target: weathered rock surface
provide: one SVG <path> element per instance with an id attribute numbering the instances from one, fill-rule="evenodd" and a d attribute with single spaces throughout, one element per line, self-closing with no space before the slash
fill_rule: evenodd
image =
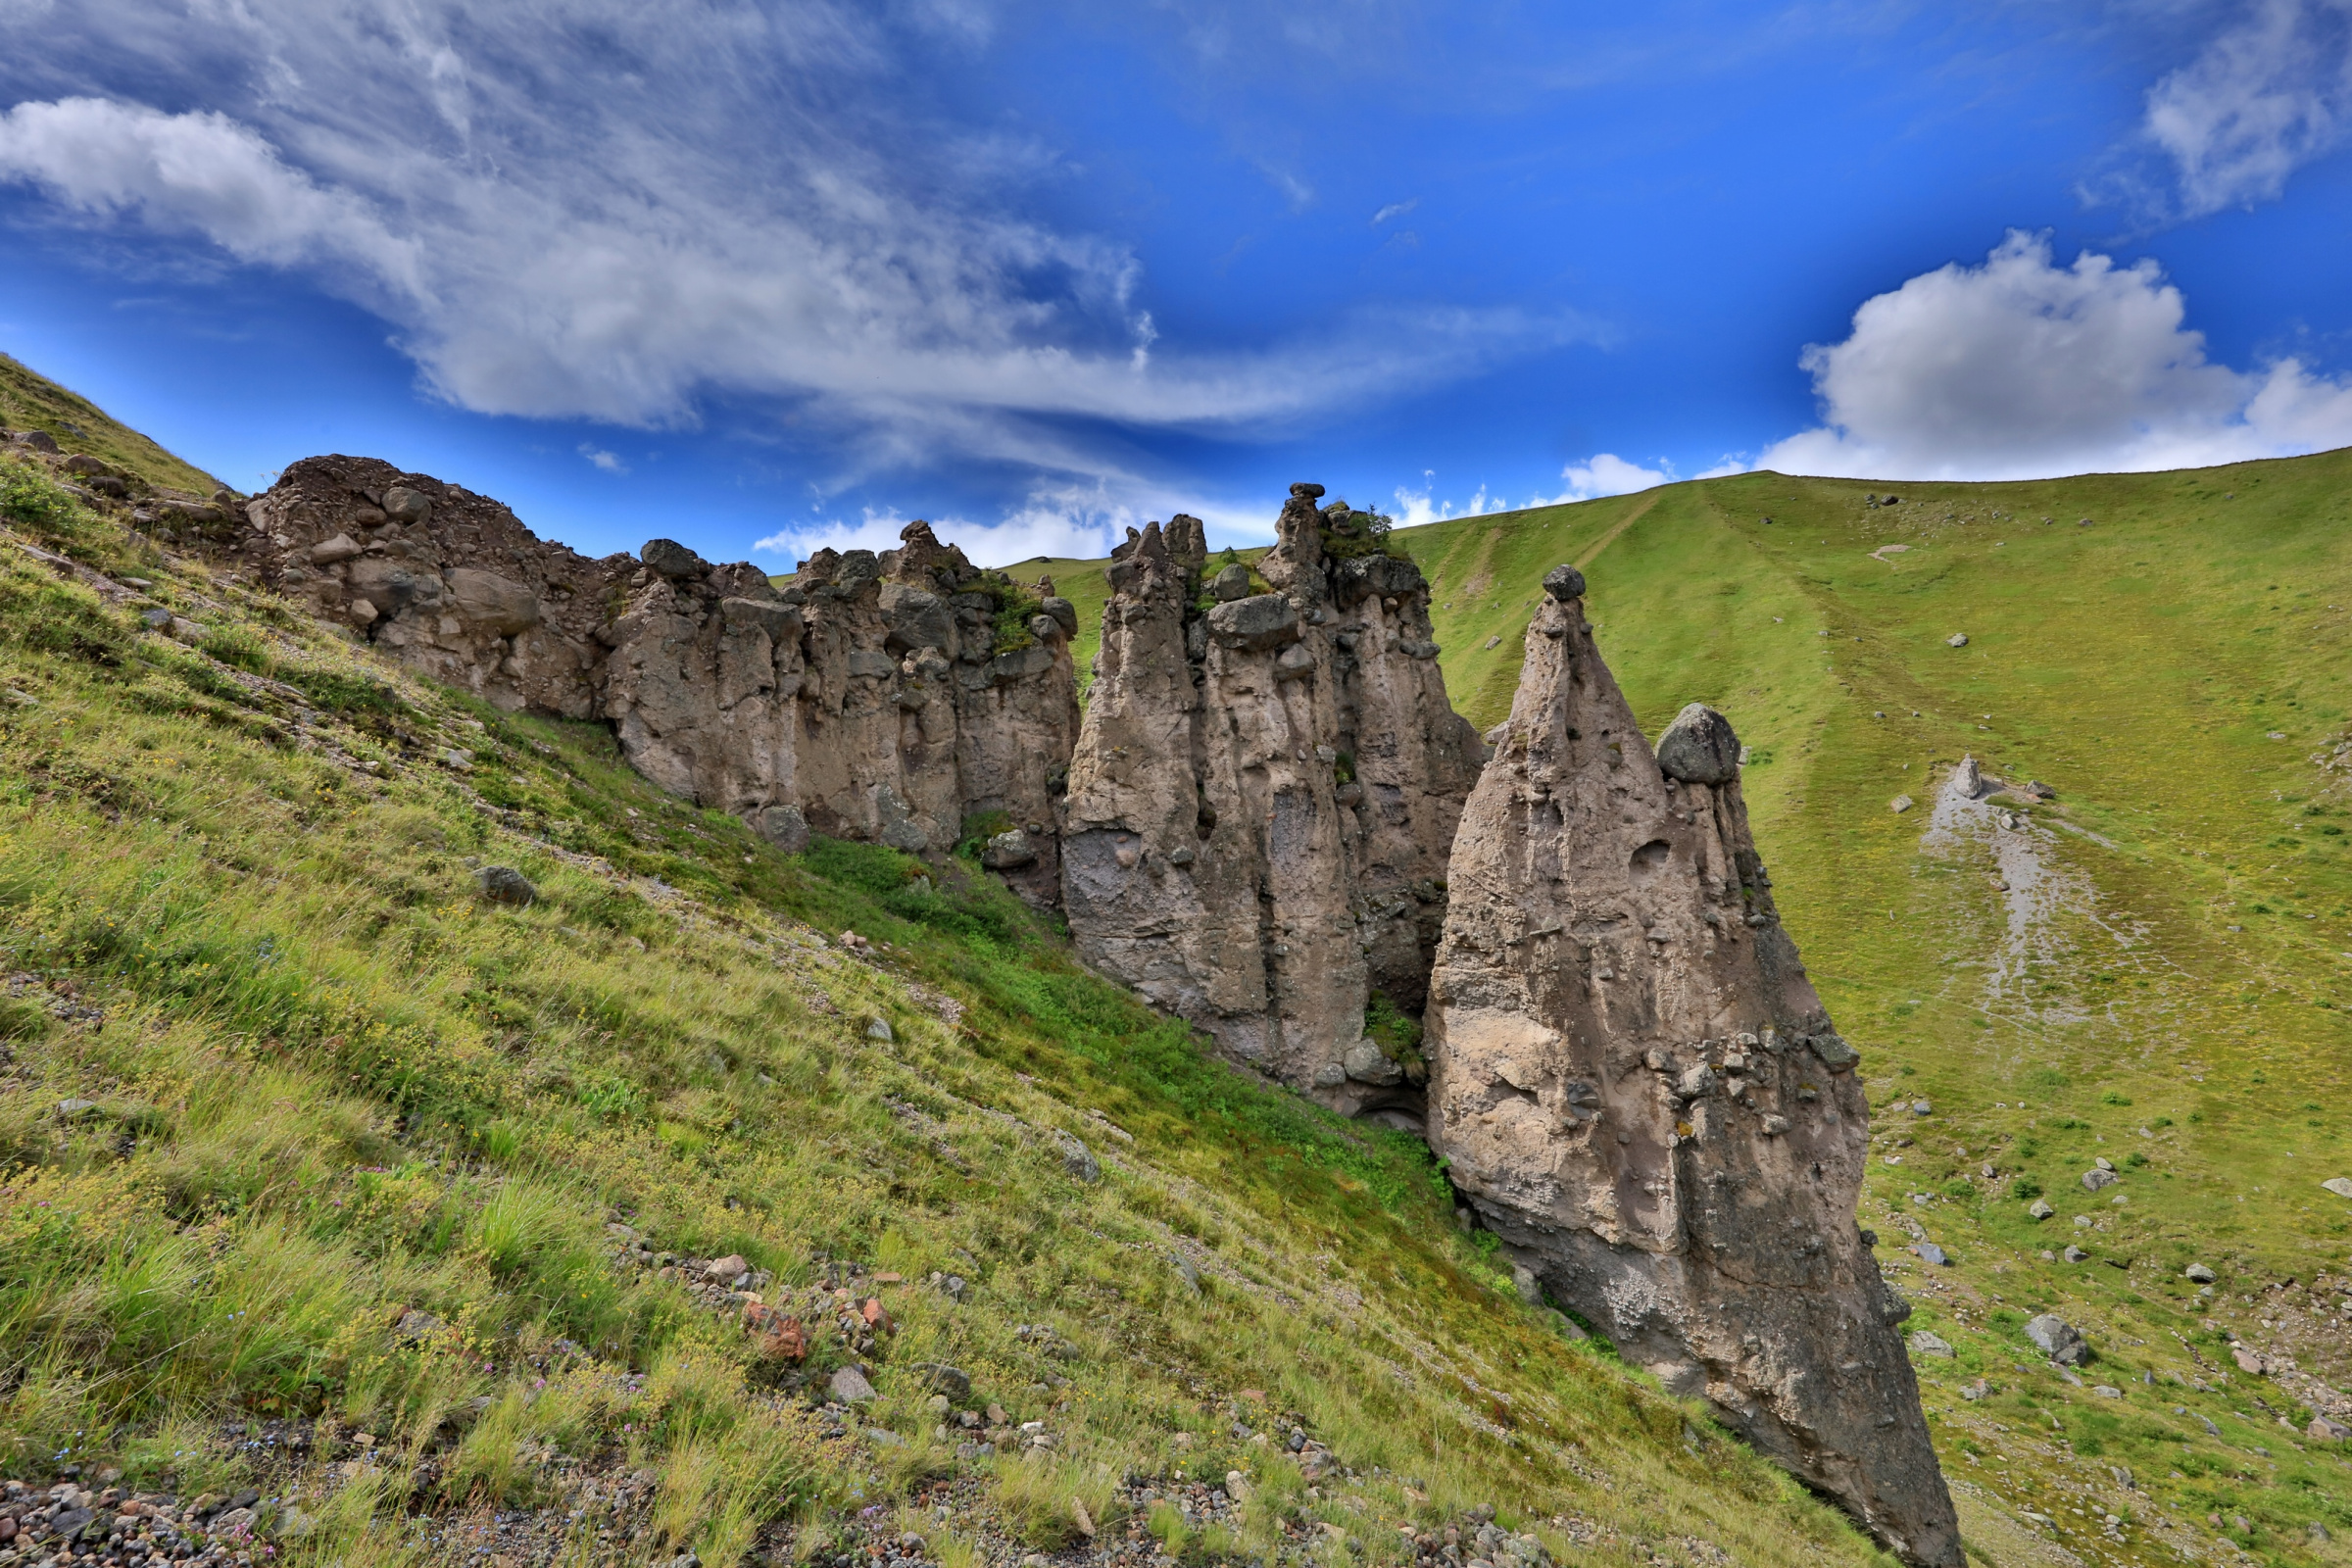
<path id="1" fill-rule="evenodd" d="M 502 504 L 373 460 L 324 456 L 296 464 L 247 509 L 246 550 L 261 574 L 418 670 L 509 709 L 611 720 L 630 762 L 666 791 L 742 815 L 785 850 L 804 849 L 810 831 L 944 854 L 975 820 L 1025 832 L 1026 858 L 1002 858 L 1004 875 L 1041 902 L 1056 896 L 1055 795 L 1078 730 L 1068 603 L 977 567 L 916 521 L 894 552 L 818 553 L 783 594 L 753 564 L 714 565 L 670 539 L 650 540 L 639 556 L 591 560 L 536 537 Z M 1007 612 L 1026 628 L 1007 633 L 998 623 Z"/>
<path id="2" fill-rule="evenodd" d="M 1581 577 L 1547 580 L 1511 716 L 1465 810 L 1450 861 L 1449 902 L 1427 1010 L 1431 1139 L 1472 1204 L 1554 1300 L 1581 1313 L 1677 1394 L 1705 1397 L 1757 1446 L 1845 1507 L 1906 1562 L 1956 1567 L 1963 1560 L 1953 1509 L 1934 1456 L 1898 1325 L 1909 1308 L 1884 1282 L 1856 1223 L 1868 1116 L 1852 1050 L 1835 1032 L 1779 919 L 1744 818 L 1729 723 L 1701 708 L 1678 718 L 1661 767 L 1598 655 L 1583 612 Z"/>
<path id="3" fill-rule="evenodd" d="M 1462 804 L 1480 764 L 1478 736 L 1448 706 L 1428 620 L 1426 584 L 1414 564 L 1370 548 L 1353 512 L 1316 508 L 1321 486 L 1298 485 L 1281 513 L 1278 547 L 1257 564 L 1274 593 L 1249 594 L 1249 572 L 1228 564 L 1203 594 L 1204 541 L 1195 518 L 1144 529 L 1113 564 L 1095 683 L 1071 766 L 1064 819 L 1064 904 L 1085 961 L 1209 1030 L 1233 1055 L 1342 1109 L 1419 1117 L 1419 1062 L 1396 1063 L 1362 1037 L 1366 999 L 1377 989 L 1407 1012 L 1419 1012 L 1443 911 L 1445 864 Z"/>

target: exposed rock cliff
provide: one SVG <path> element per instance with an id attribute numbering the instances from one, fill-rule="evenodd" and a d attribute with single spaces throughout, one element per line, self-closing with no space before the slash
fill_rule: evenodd
<path id="1" fill-rule="evenodd" d="M 1363 1037 L 1366 999 L 1377 989 L 1408 1012 L 1419 1011 L 1442 913 L 1446 860 L 1462 802 L 1479 770 L 1479 740 L 1448 704 L 1428 623 L 1426 583 L 1412 562 L 1384 553 L 1344 504 L 1318 510 L 1319 485 L 1296 485 L 1280 518 L 1278 547 L 1257 565 L 1272 592 L 1254 592 L 1249 567 L 1228 564 L 1203 590 L 1204 545 L 1196 519 L 1146 528 L 1114 561 L 1095 683 L 1071 766 L 1064 817 L 1064 899 L 1073 936 L 1085 960 L 1211 1031 L 1231 1054 L 1342 1108 L 1419 1119 L 1419 1061 Z"/>
<path id="2" fill-rule="evenodd" d="M 797 850 L 812 830 L 932 854 L 950 849 L 971 825 L 991 832 L 990 862 L 1035 898 L 1052 899 L 1058 886 L 1054 800 L 1079 725 L 1068 641 L 1077 623 L 1069 603 L 976 567 L 916 521 L 889 554 L 820 552 L 782 594 L 752 564 L 712 565 L 671 540 L 651 540 L 637 558 L 590 559 L 536 538 L 503 505 L 371 459 L 305 459 L 248 507 L 247 550 L 258 570 L 409 664 L 507 709 L 611 720 L 632 765 L 671 793 L 746 816 L 777 842 Z"/>
<path id="3" fill-rule="evenodd" d="M 1547 577 L 1512 712 L 1464 813 L 1450 862 L 1450 901 L 1429 1006 L 1430 1133 L 1458 1186 L 1553 1299 L 1581 1313 L 1677 1393 L 1705 1396 L 1758 1446 L 1843 1506 L 1908 1563 L 1953 1568 L 1963 1562 L 1955 1517 L 1931 1446 L 1897 1324 L 1909 1309 L 1883 1281 L 1855 1219 L 1868 1119 L 1852 1050 L 1837 1035 L 1776 916 L 1740 796 L 1737 741 L 1722 716 L 1695 705 L 1676 719 L 1653 756 L 1595 648 L 1582 611 L 1583 578 L 1567 566 Z"/>

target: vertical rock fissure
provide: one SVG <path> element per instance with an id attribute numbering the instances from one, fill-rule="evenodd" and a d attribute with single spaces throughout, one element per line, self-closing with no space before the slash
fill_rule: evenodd
<path id="1" fill-rule="evenodd" d="M 1477 737 L 1446 701 L 1419 568 L 1363 531 L 1370 517 L 1297 484 L 1277 522 L 1278 545 L 1252 568 L 1230 561 L 1204 583 L 1205 541 L 1193 518 L 1145 528 L 1112 561 L 1098 670 L 1072 763 L 1064 815 L 1064 906 L 1079 954 L 1088 964 L 1210 1032 L 1229 1054 L 1337 1108 L 1421 1126 L 1418 1056 L 1364 1036 L 1365 1009 L 1376 992 L 1406 1015 L 1419 1012 L 1443 908 L 1445 865 L 1454 824 L 1480 762 Z"/>
<path id="2" fill-rule="evenodd" d="M 1575 569 L 1548 576 L 1511 713 L 1464 811 L 1450 860 L 1451 897 L 1431 983 L 1429 1136 L 1459 1189 L 1545 1296 L 1588 1319 L 1676 1395 L 1707 1398 L 1725 1422 L 1858 1520 L 1908 1563 L 1957 1568 L 1958 1531 L 1896 1327 L 1909 1308 L 1885 1283 L 1855 1219 L 1868 1129 L 1855 1053 L 1836 1032 L 1778 918 L 1740 795 L 1738 741 L 1721 715 L 1693 704 L 1650 750 L 1592 641 Z"/>

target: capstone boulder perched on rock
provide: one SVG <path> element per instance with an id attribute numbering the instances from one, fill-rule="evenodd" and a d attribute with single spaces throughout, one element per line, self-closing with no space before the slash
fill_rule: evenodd
<path id="1" fill-rule="evenodd" d="M 1145 529 L 1112 567 L 1097 674 L 1072 765 L 1064 813 L 1064 907 L 1084 961 L 1209 1030 L 1230 1054 L 1336 1107 L 1419 1124 L 1420 1061 L 1394 1058 L 1363 1037 L 1365 1006 L 1376 990 L 1408 1013 L 1420 1010 L 1444 902 L 1445 858 L 1481 755 L 1474 731 L 1452 711 L 1431 651 L 1426 585 L 1413 562 L 1366 548 L 1315 506 L 1321 487 L 1298 485 L 1281 513 L 1278 547 L 1256 564 L 1275 592 L 1250 595 L 1250 569 L 1230 562 L 1214 572 L 1212 607 L 1200 609 L 1205 545 L 1192 518 Z M 1356 553 L 1325 554 L 1325 533 Z"/>
<path id="2" fill-rule="evenodd" d="M 1687 710 L 1670 732 L 1672 767 L 1649 748 L 1596 649 L 1571 575 L 1555 574 L 1527 633 L 1528 654 L 1510 717 L 1465 808 L 1448 869 L 1449 903 L 1426 1013 L 1430 1139 L 1473 1207 L 1554 1300 L 1575 1309 L 1678 1396 L 1703 1396 L 1752 1444 L 1843 1506 L 1908 1563 L 1959 1568 L 1960 1541 L 1897 1325 L 1909 1309 L 1885 1283 L 1856 1224 L 1869 1114 L 1851 1048 L 1834 1030 L 1780 921 L 1744 817 L 1731 725 L 1707 709 Z"/>

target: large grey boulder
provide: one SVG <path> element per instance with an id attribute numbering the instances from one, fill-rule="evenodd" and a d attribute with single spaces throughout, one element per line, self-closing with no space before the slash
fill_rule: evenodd
<path id="1" fill-rule="evenodd" d="M 1565 603 L 1582 597 L 1586 591 L 1587 584 L 1583 572 L 1572 564 L 1564 564 L 1553 568 L 1544 577 L 1542 585 L 1547 597 L 1558 603 Z"/>
<path id="2" fill-rule="evenodd" d="M 523 585 L 498 573 L 461 565 L 446 572 L 449 606 L 461 618 L 504 638 L 521 633 L 539 622 L 542 613 L 537 596 Z"/>
<path id="3" fill-rule="evenodd" d="M 1250 571 L 1247 565 L 1238 562 L 1222 567 L 1210 584 L 1210 593 L 1220 603 L 1232 603 L 1250 597 L 1251 590 Z"/>
<path id="4" fill-rule="evenodd" d="M 1719 1418 L 1918 1568 L 1962 1568 L 1961 1540 L 1897 1327 L 1909 1309 L 1885 1282 L 1857 1222 L 1870 1114 L 1863 1087 L 1781 922 L 1747 823 L 1729 726 L 1702 708 L 1677 721 L 1675 767 L 1648 749 L 1595 644 L 1582 606 L 1583 581 L 1557 574 L 1530 622 L 1520 686 L 1452 842 L 1447 908 L 1425 1014 L 1429 1138 L 1474 1210 L 1551 1298 L 1581 1315 L 1673 1392 L 1709 1400 Z"/>
<path id="5" fill-rule="evenodd" d="M 2085 1338 L 2079 1329 L 2054 1314 L 2044 1313 L 2031 1318 L 2024 1327 L 2030 1341 L 2053 1360 L 2063 1365 L 2080 1366 L 2090 1358 L 2090 1348 Z"/>
<path id="6" fill-rule="evenodd" d="M 947 604 L 936 595 L 922 589 L 891 583 L 882 589 L 881 605 L 888 631 L 887 645 L 892 652 L 902 654 L 920 649 L 954 650 L 956 642 L 954 615 Z"/>
<path id="7" fill-rule="evenodd" d="M 1727 717 L 1702 704 L 1692 703 L 1682 710 L 1661 737 L 1656 749 L 1657 765 L 1667 776 L 1683 782 L 1715 786 L 1731 783 L 1739 777 L 1740 743 Z"/>
<path id="8" fill-rule="evenodd" d="M 1207 615 L 1209 636 L 1223 646 L 1243 652 L 1261 653 L 1298 640 L 1304 629 L 1298 612 L 1283 595 L 1256 595 L 1217 605 Z"/>
<path id="9" fill-rule="evenodd" d="M 383 491 L 382 510 L 392 521 L 406 525 L 418 525 L 429 521 L 433 512 L 433 503 L 426 495 L 406 485 L 394 485 Z"/>

